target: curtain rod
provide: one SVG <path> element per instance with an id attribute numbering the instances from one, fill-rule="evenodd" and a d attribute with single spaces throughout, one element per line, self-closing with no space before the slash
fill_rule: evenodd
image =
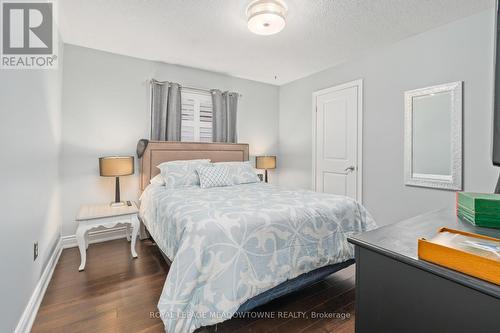
<path id="1" fill-rule="evenodd" d="M 181 87 L 182 88 L 191 90 L 195 90 L 200 91 L 207 92 L 211 94 L 211 89 L 201 88 L 197 87 L 180 85 Z M 154 79 L 150 79 L 149 82 L 150 84 L 154 83 L 162 85 L 169 84 L 171 83 L 168 81 L 159 81 Z M 244 96 L 243 95 L 239 93 L 238 94 L 238 95 L 240 98 Z"/>

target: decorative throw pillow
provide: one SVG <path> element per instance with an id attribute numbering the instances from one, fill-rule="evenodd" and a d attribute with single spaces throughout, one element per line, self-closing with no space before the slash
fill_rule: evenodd
<path id="1" fill-rule="evenodd" d="M 230 177 L 230 171 L 228 167 L 224 165 L 210 165 L 208 166 L 201 166 L 197 168 L 198 175 L 200 180 L 200 187 L 203 188 L 218 187 L 229 186 L 233 185 L 232 181 Z"/>
<path id="2" fill-rule="evenodd" d="M 196 169 L 201 166 L 205 165 L 209 165 L 210 160 L 206 159 L 201 159 L 199 160 L 183 160 L 166 162 L 161 164 L 157 166 L 161 171 L 162 178 L 164 179 L 167 188 L 175 188 L 188 186 L 199 185 L 199 178 Z"/>
<path id="3" fill-rule="evenodd" d="M 251 183 L 255 183 L 260 181 L 253 167 L 248 160 L 244 162 L 222 162 L 214 163 L 214 165 L 224 165 L 228 167 L 231 180 L 234 185 Z"/>

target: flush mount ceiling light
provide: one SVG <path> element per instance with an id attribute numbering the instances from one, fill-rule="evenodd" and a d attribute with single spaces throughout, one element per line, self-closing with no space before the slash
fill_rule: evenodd
<path id="1" fill-rule="evenodd" d="M 286 23 L 285 19 L 287 10 L 286 4 L 279 0 L 257 0 L 250 3 L 247 8 L 246 12 L 248 20 L 248 29 L 252 32 L 259 35 L 270 35 L 278 33 L 285 27 Z"/>

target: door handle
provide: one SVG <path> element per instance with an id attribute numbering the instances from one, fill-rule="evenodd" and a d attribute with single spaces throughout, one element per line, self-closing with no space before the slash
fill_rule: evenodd
<path id="1" fill-rule="evenodd" d="M 348 174 L 356 170 L 356 167 L 354 166 L 350 166 L 348 167 L 343 171 L 347 172 L 345 173 Z"/>

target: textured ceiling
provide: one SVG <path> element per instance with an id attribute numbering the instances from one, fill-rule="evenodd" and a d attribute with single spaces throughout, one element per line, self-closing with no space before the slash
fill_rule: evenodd
<path id="1" fill-rule="evenodd" d="M 248 32 L 246 25 L 245 9 L 250 0 L 64 0 L 59 2 L 61 14 L 60 24 L 63 40 L 68 43 L 135 57 L 194 67 L 278 85 L 294 80 L 335 65 L 370 49 L 391 43 L 413 35 L 493 7 L 495 0 L 285 0 L 289 8 L 286 28 L 281 33 L 271 36 L 259 36 Z"/>

